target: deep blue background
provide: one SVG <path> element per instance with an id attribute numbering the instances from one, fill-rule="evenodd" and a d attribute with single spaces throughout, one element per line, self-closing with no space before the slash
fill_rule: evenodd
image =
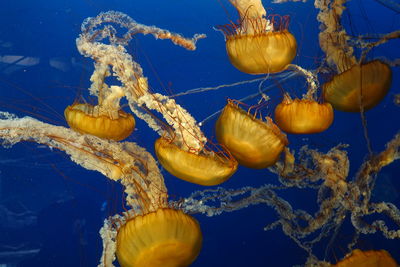
<path id="1" fill-rule="evenodd" d="M 0 11 L 0 108 L 20 115 L 29 115 L 59 125 L 66 125 L 62 115 L 64 108 L 86 91 L 94 62 L 81 56 L 74 45 L 85 17 L 96 16 L 100 11 L 115 10 L 124 12 L 140 23 L 162 27 L 189 37 L 196 33 L 205 33 L 209 38 L 198 41 L 198 49 L 193 52 L 187 51 L 167 41 L 156 40 L 148 36 L 138 36 L 130 44 L 129 50 L 142 66 L 153 90 L 165 93 L 167 89 L 175 93 L 198 87 L 213 86 L 255 78 L 235 69 L 228 61 L 222 34 L 212 29 L 214 25 L 228 23 L 229 18 L 217 0 L 184 1 L 180 0 L 150 0 L 146 1 L 124 0 L 57 0 L 19 1 L 3 0 Z M 0 263 L 7 263 L 1 253 L 41 247 L 41 252 L 32 258 L 23 260 L 18 266 L 96 266 L 101 253 L 101 242 L 98 232 L 104 218 L 122 210 L 122 189 L 97 173 L 87 171 L 71 163 L 64 154 L 35 144 L 23 143 L 8 149 L 0 149 L 0 206 L 17 213 L 31 210 L 38 220 L 26 227 L 5 220 L 3 215 L 0 219 Z M 204 236 L 203 250 L 193 266 L 289 266 L 305 263 L 306 253 L 282 233 L 280 229 L 268 232 L 262 231 L 265 225 L 276 220 L 276 213 L 263 205 L 211 218 L 201 215 L 194 215 L 200 221 Z M 367 153 L 359 114 L 336 112 L 333 126 L 324 133 L 307 136 L 289 135 L 290 147 L 296 149 L 305 144 L 325 152 L 340 142 L 350 144 L 348 150 L 351 161 L 351 178 L 363 161 Z M 307 68 L 315 68 L 323 56 L 318 45 L 318 24 L 313 3 L 287 3 L 279 5 L 264 1 L 269 13 L 288 14 L 291 18 L 290 30 L 297 38 L 299 48 L 295 63 Z M 346 29 L 353 35 L 389 32 L 400 28 L 400 16 L 372 0 L 358 1 L 353 0 L 343 18 Z M 393 85 L 387 97 L 378 107 L 366 113 L 369 131 L 374 151 L 379 152 L 398 130 L 400 107 L 393 105 L 393 95 L 399 93 L 400 75 L 399 68 L 393 68 Z M 224 106 L 227 98 L 237 99 L 255 92 L 258 87 L 254 84 L 181 97 L 177 100 L 200 121 Z M 373 197 L 380 201 L 393 201 L 400 207 L 399 188 L 399 161 L 382 170 Z M 277 178 L 265 170 L 252 170 L 240 167 L 237 173 L 222 186 L 235 189 L 246 185 L 258 186 L 267 183 L 277 183 Z M 400 263 L 400 241 L 387 240 L 380 234 L 361 237 L 358 247 L 364 249 L 388 249 Z M 271 115 L 276 104 L 280 102 L 282 89 L 299 96 L 305 91 L 304 80 L 298 77 L 273 88 L 269 94 L 273 100 L 263 114 Z M 312 212 L 316 210 L 316 194 L 311 191 L 291 190 L 281 195 L 296 207 Z M 203 187 L 186 183 L 164 173 L 170 195 L 175 200 Z M 150 131 L 145 123 L 138 121 L 136 130 L 130 139 L 152 152 L 156 134 Z M 330 260 L 343 257 L 352 228 L 346 224 L 328 254 Z M 395 40 L 372 51 L 368 58 L 385 57 L 391 59 L 400 58 L 400 42 Z M 8 63 L 8 55 L 27 57 L 33 66 Z M 214 136 L 212 119 L 203 128 L 209 138 Z M 236 20 L 236 14 L 227 1 L 221 1 L 232 18 Z M 323 257 L 323 249 L 316 249 L 317 255 Z M 266 84 L 274 84 L 274 80 L 269 80 Z"/>

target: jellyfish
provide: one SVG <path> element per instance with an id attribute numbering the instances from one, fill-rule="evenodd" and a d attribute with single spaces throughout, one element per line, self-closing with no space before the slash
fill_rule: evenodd
<path id="1" fill-rule="evenodd" d="M 379 104 L 386 95 L 391 86 L 392 76 L 392 72 L 389 66 L 380 60 L 375 60 L 365 63 L 355 64 L 339 74 L 334 76 L 332 79 L 323 85 L 324 95 L 326 101 L 332 104 L 335 109 L 348 112 L 360 112 L 362 107 L 363 110 L 368 110 Z"/>
<path id="2" fill-rule="evenodd" d="M 166 138 L 161 137 L 155 141 L 155 150 L 158 160 L 165 169 L 173 175 L 186 181 L 197 184 L 207 186 L 211 186 L 221 184 L 230 178 L 237 169 L 237 161 L 228 154 L 212 154 L 208 151 L 204 150 L 200 155 L 189 151 L 185 151 L 181 149 Z"/>
<path id="3" fill-rule="evenodd" d="M 327 102 L 331 103 L 334 108 L 341 111 L 352 112 L 358 112 L 371 109 L 380 103 L 391 87 L 392 73 L 390 66 L 382 60 L 365 61 L 365 57 L 369 50 L 389 40 L 400 36 L 400 31 L 393 32 L 379 38 L 380 40 L 374 43 L 367 43 L 363 41 L 361 37 L 351 45 L 352 41 L 341 24 L 340 19 L 345 8 L 344 1 L 322 1 L 316 0 L 314 6 L 320 10 L 317 18 L 321 23 L 321 31 L 319 35 L 319 40 L 321 48 L 326 54 L 326 62 L 329 67 L 335 70 L 337 74 L 332 77 L 333 78 L 323 85 L 324 97 Z M 354 54 L 354 49 L 357 44 L 362 49 L 360 58 L 357 60 Z M 331 5 L 335 5 L 334 9 Z"/>
<path id="4" fill-rule="evenodd" d="M 172 267 L 185 266 L 189 266 L 197 257 L 201 249 L 202 241 L 202 236 L 199 224 L 195 219 L 179 210 L 169 209 L 159 209 L 155 212 L 141 216 L 137 216 L 132 219 L 127 221 L 118 231 L 116 239 L 117 246 L 116 253 L 119 262 L 122 267 L 141 266 L 150 266 L 154 267 L 161 266 L 168 266 Z"/>
<path id="5" fill-rule="evenodd" d="M 229 59 L 233 66 L 243 72 L 250 74 L 257 74 L 276 73 L 285 70 L 287 67 L 296 56 L 297 45 L 295 37 L 288 31 L 289 16 L 270 15 L 266 17 L 266 12 L 260 0 L 230 0 L 231 4 L 235 6 L 240 16 L 240 21 L 238 24 L 232 23 L 216 27 L 223 32 L 226 40 L 226 48 Z"/>
<path id="6" fill-rule="evenodd" d="M 307 93 L 303 95 L 303 98 L 292 99 L 288 93 L 284 94 L 283 100 L 275 109 L 275 113 L 274 117 L 277 125 L 285 132 L 295 134 L 309 134 L 322 132 L 328 129 L 332 123 L 334 118 L 334 113 L 331 104 L 324 102 L 320 103 L 317 99 L 316 94 L 318 89 L 318 80 L 312 72 L 304 69 L 299 66 L 291 64 L 289 67 L 305 76 L 309 85 Z"/>
<path id="7" fill-rule="evenodd" d="M 94 135 L 106 139 L 120 141 L 130 136 L 135 126 L 135 120 L 133 116 L 121 110 L 116 111 L 117 116 L 100 115 L 96 108 L 99 106 L 93 106 L 89 104 L 81 104 L 77 103 L 67 107 L 64 113 L 68 125 L 73 129 L 79 132 Z"/>
<path id="8" fill-rule="evenodd" d="M 274 117 L 277 124 L 283 131 L 293 134 L 310 134 L 323 132 L 329 128 L 333 121 L 334 117 L 333 109 L 330 103 L 320 103 L 312 99 L 292 99 L 289 94 L 285 94 L 283 100 L 275 109 L 275 115 Z"/>
<path id="9" fill-rule="evenodd" d="M 343 259 L 337 263 L 330 266 L 335 267 L 395 267 L 399 265 L 396 262 L 387 251 L 383 250 L 375 250 L 363 251 L 356 249 L 350 253 Z"/>
<path id="10" fill-rule="evenodd" d="M 71 128 L 79 132 L 94 135 L 102 138 L 120 141 L 130 136 L 134 129 L 135 125 L 135 118 L 121 109 L 119 105 L 120 100 L 124 95 L 122 91 L 119 87 L 114 87 L 110 88 L 104 83 L 104 79 L 111 74 L 110 73 L 107 66 L 96 64 L 94 68 L 99 68 L 93 74 L 91 79 L 93 82 L 91 87 L 89 90 L 92 94 L 98 96 L 98 105 L 93 105 L 86 103 L 75 103 L 67 107 L 64 112 L 65 117 L 68 124 Z"/>
<path id="11" fill-rule="evenodd" d="M 267 116 L 264 120 L 256 118 L 257 112 L 253 115 L 240 108 L 238 103 L 232 100 L 228 100 L 228 102 L 217 121 L 215 127 L 217 139 L 220 143 L 224 145 L 241 165 L 251 168 L 261 169 L 271 166 L 278 160 L 281 153 L 288 143 L 287 138 L 273 122 L 271 118 Z"/>

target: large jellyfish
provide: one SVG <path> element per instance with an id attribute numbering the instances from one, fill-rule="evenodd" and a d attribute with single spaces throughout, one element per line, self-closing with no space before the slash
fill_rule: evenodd
<path id="1" fill-rule="evenodd" d="M 218 141 L 228 149 L 238 161 L 241 165 L 252 168 L 262 169 L 274 165 L 278 159 L 288 142 L 286 135 L 275 125 L 270 117 L 266 117 L 265 121 L 261 118 L 257 118 L 257 111 L 253 116 L 250 112 L 245 112 L 235 101 L 229 100 L 217 121 L 215 128 Z"/>
<path id="2" fill-rule="evenodd" d="M 385 96 L 390 88 L 392 79 L 392 72 L 389 66 L 390 62 L 386 62 L 379 60 L 366 61 L 365 56 L 373 47 L 384 43 L 393 38 L 399 38 L 400 31 L 396 31 L 383 36 L 376 43 L 365 43 L 360 39 L 357 44 L 363 49 L 359 59 L 356 58 L 354 48 L 351 44 L 351 39 L 341 24 L 341 17 L 345 7 L 346 0 L 340 0 L 322 1 L 316 0 L 314 6 L 320 10 L 317 18 L 321 23 L 321 31 L 319 35 L 320 46 L 326 55 L 326 61 L 329 66 L 336 70 L 337 74 L 329 81 L 323 85 L 325 99 L 332 104 L 334 108 L 342 111 L 353 112 L 368 110 L 376 106 Z"/>
<path id="3" fill-rule="evenodd" d="M 261 0 L 230 0 L 231 4 L 236 8 L 240 16 L 240 20 L 238 24 L 231 22 L 230 24 L 217 26 L 223 32 L 226 39 L 226 48 L 228 56 L 232 65 L 243 72 L 251 74 L 262 74 L 279 72 L 286 69 L 296 55 L 297 45 L 295 37 L 288 31 L 289 17 L 287 16 L 272 15 L 266 16 L 266 12 Z"/>

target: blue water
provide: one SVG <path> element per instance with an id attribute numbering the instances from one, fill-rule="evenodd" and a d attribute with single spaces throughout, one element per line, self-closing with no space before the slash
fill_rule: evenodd
<path id="1" fill-rule="evenodd" d="M 142 66 L 154 91 L 176 93 L 195 88 L 230 83 L 255 78 L 237 70 L 228 62 L 223 35 L 212 28 L 216 25 L 228 23 L 229 17 L 219 3 L 222 2 L 230 16 L 236 20 L 236 13 L 227 1 L 208 0 L 176 1 L 149 0 L 143 1 L 111 0 L 3 1 L 0 10 L 0 109 L 12 112 L 20 116 L 29 115 L 50 123 L 67 126 L 62 116 L 64 108 L 86 92 L 94 62 L 81 56 L 76 49 L 75 40 L 80 32 L 80 26 L 85 17 L 96 16 L 100 11 L 115 10 L 124 12 L 140 23 L 162 27 L 189 37 L 196 33 L 206 33 L 208 38 L 199 41 L 197 51 L 187 51 L 166 41 L 138 35 L 130 44 L 129 51 Z M 118 184 L 110 182 L 99 174 L 85 170 L 71 162 L 63 153 L 36 144 L 24 143 L 9 149 L 0 148 L 0 266 L 58 266 L 97 266 L 102 247 L 98 231 L 106 217 L 122 211 L 122 190 Z M 263 227 L 277 219 L 275 211 L 265 206 L 255 206 L 246 209 L 209 218 L 203 215 L 194 215 L 200 222 L 204 237 L 202 252 L 192 266 L 277 266 L 290 266 L 305 263 L 307 254 L 285 235 L 280 228 L 266 232 Z M 335 121 L 329 130 L 320 134 L 301 136 L 289 135 L 290 148 L 298 150 L 304 144 L 325 151 L 339 143 L 350 144 L 348 150 L 351 163 L 350 178 L 368 155 L 359 114 L 335 112 Z M 263 1 L 269 13 L 286 14 L 291 16 L 290 30 L 296 37 L 299 45 L 298 54 L 294 63 L 310 69 L 315 68 L 323 56 L 318 44 L 318 25 L 313 2 L 303 3 L 272 4 L 268 1 Z M 353 0 L 343 18 L 345 27 L 351 35 L 385 33 L 400 29 L 400 17 L 398 13 L 372 0 Z M 400 68 L 393 68 L 393 83 L 390 91 L 382 103 L 367 113 L 368 129 L 374 152 L 379 152 L 400 128 L 400 107 L 393 104 L 393 96 L 400 93 Z M 257 91 L 256 83 L 193 95 L 183 96 L 177 99 L 199 122 L 224 106 L 227 98 L 238 99 Z M 400 207 L 400 163 L 396 162 L 382 170 L 373 196 L 380 201 L 390 201 Z M 277 178 L 266 170 L 251 170 L 240 166 L 237 173 L 222 186 L 228 188 L 237 188 L 248 185 L 257 186 L 267 183 L 278 183 Z M 400 240 L 387 240 L 379 234 L 362 235 L 357 247 L 363 249 L 386 249 L 400 262 Z M 299 76 L 287 82 L 278 84 L 268 93 L 273 101 L 263 113 L 271 116 L 284 90 L 300 97 L 305 91 L 304 80 Z M 312 212 L 316 210 L 316 192 L 297 190 L 280 194 L 296 208 L 301 208 Z M 165 179 L 171 198 L 178 199 L 203 188 L 174 178 L 164 171 Z M 347 241 L 351 238 L 351 227 L 348 220 L 327 255 L 327 260 L 334 261 L 344 256 Z M 153 145 L 156 135 L 143 122 L 137 121 L 137 131 L 129 138 L 154 153 Z M 368 58 L 384 57 L 393 60 L 400 57 L 400 40 L 394 40 L 370 52 Z M 215 117 L 202 128 L 209 138 L 214 138 Z M 316 254 L 323 260 L 324 248 L 316 248 Z M 400 225 L 389 225 L 396 230 Z M 270 80 L 265 84 L 274 84 L 274 80 Z M 21 56 L 19 60 L 10 56 Z"/>

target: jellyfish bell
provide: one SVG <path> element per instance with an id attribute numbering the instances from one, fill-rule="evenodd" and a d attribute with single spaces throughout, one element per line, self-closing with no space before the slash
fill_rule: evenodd
<path id="1" fill-rule="evenodd" d="M 336 264 L 331 267 L 395 267 L 399 265 L 396 262 L 387 251 L 383 250 L 378 250 L 362 251 L 358 249 L 355 249 L 348 255 L 343 259 Z"/>
<path id="2" fill-rule="evenodd" d="M 234 66 L 241 71 L 250 74 L 259 74 L 276 73 L 285 70 L 288 64 L 290 64 L 296 55 L 297 44 L 293 35 L 287 30 L 272 32 L 267 32 L 262 34 L 250 35 L 242 35 L 238 34 L 231 37 L 227 37 L 226 48 L 229 59 L 233 66 Z"/>
<path id="3" fill-rule="evenodd" d="M 163 167 L 170 173 L 180 179 L 193 183 L 206 186 L 211 186 L 221 184 L 230 178 L 237 171 L 237 161 L 231 157 L 211 151 L 204 150 L 200 153 L 196 153 L 182 149 L 171 140 L 161 137 L 155 141 L 155 150 L 157 158 Z"/>
<path id="4" fill-rule="evenodd" d="M 233 23 L 216 27 L 223 32 L 226 40 L 226 49 L 230 62 L 238 69 L 243 72 L 250 74 L 257 74 L 276 73 L 285 70 L 296 56 L 297 44 L 295 37 L 288 31 L 289 17 L 287 16 L 271 15 L 265 18 L 265 10 L 260 1 L 230 1 L 236 7 L 239 12 L 240 18 L 240 24 Z M 244 5 L 240 2 L 257 2 Z"/>
<path id="5" fill-rule="evenodd" d="M 80 133 L 89 134 L 102 138 L 118 141 L 125 139 L 133 132 L 135 125 L 135 120 L 133 116 L 127 113 L 122 110 L 118 110 L 113 112 L 99 112 L 99 106 L 95 106 L 88 104 L 76 103 L 67 107 L 64 112 L 65 117 L 68 124 L 71 128 Z"/>
<path id="6" fill-rule="evenodd" d="M 215 125 L 217 140 L 226 147 L 238 162 L 242 165 L 251 168 L 261 169 L 271 166 L 278 160 L 281 153 L 288 142 L 286 135 L 281 132 L 277 126 L 273 123 L 271 118 L 266 117 L 266 121 L 256 118 L 239 107 L 235 102 L 230 100 L 222 112 Z"/>
<path id="7" fill-rule="evenodd" d="M 103 62 L 96 62 L 94 66 L 95 68 L 90 78 L 91 84 L 89 91 L 90 94 L 97 97 L 97 105 L 75 103 L 65 109 L 64 115 L 69 126 L 76 131 L 80 133 L 89 134 L 102 138 L 118 141 L 125 139 L 131 134 L 135 126 L 135 120 L 133 116 L 123 111 L 120 106 L 120 99 L 125 96 L 124 88 L 116 85 L 109 85 L 106 83 L 106 79 L 111 76 L 110 66 Z M 79 42 L 83 42 L 81 38 L 77 38 Z"/>
<path id="8" fill-rule="evenodd" d="M 392 72 L 389 66 L 381 61 L 376 60 L 363 64 L 355 64 L 347 70 L 339 74 L 334 76 L 332 80 L 323 85 L 324 99 L 331 104 L 337 110 L 349 112 L 361 112 L 361 105 L 364 110 L 368 110 L 379 104 L 386 95 L 390 88 L 392 79 Z"/>
<path id="9" fill-rule="evenodd" d="M 168 208 L 161 208 L 153 212 L 143 215 L 136 216 L 128 220 L 123 226 L 118 229 L 116 249 L 116 253 L 118 261 L 122 267 L 156 267 L 160 266 L 171 267 L 178 267 L 189 266 L 197 257 L 200 252 L 202 244 L 202 235 L 199 224 L 194 218 L 186 214 L 181 211 Z"/>
<path id="10" fill-rule="evenodd" d="M 234 66 L 241 71 L 250 74 L 257 74 L 276 73 L 285 70 L 288 64 L 290 64 L 296 55 L 297 45 L 295 37 L 286 29 L 267 31 L 261 27 L 265 26 L 260 19 L 254 19 L 254 23 L 250 23 L 255 27 L 253 34 L 243 33 L 240 29 L 240 27 L 235 26 L 233 30 L 226 30 L 229 28 L 220 27 L 224 32 L 226 39 L 226 48 L 229 59 L 233 66 Z"/>
<path id="11" fill-rule="evenodd" d="M 332 69 L 336 69 L 337 73 L 332 80 L 328 82 L 323 86 L 324 96 L 326 101 L 332 104 L 335 109 L 347 112 L 358 112 L 370 109 L 376 106 L 386 95 L 390 87 L 392 79 L 392 71 L 388 65 L 394 63 L 387 60 L 388 64 L 378 60 L 367 62 L 363 60 L 371 49 L 387 42 L 392 39 L 399 38 L 400 32 L 396 31 L 382 35 L 380 34 L 374 34 L 377 40 L 373 42 L 362 36 L 357 36 L 357 41 L 352 40 L 353 38 L 346 33 L 346 29 L 342 26 L 341 17 L 346 8 L 344 5 L 345 1 L 338 3 L 335 8 L 330 8 L 330 1 L 319 1 L 316 5 L 320 12 L 317 18 L 321 23 L 321 31 L 319 35 L 319 40 L 321 48 L 326 54 L 326 63 Z M 359 59 L 356 58 L 356 53 L 358 49 L 360 53 Z"/>
<path id="12" fill-rule="evenodd" d="M 317 101 L 309 99 L 291 99 L 289 95 L 285 94 L 283 101 L 279 104 L 277 106 L 275 110 L 275 121 L 279 128 L 288 133 L 297 134 L 309 134 L 322 132 L 328 129 L 333 122 L 334 114 L 333 109 L 330 103 L 318 103 Z"/>

